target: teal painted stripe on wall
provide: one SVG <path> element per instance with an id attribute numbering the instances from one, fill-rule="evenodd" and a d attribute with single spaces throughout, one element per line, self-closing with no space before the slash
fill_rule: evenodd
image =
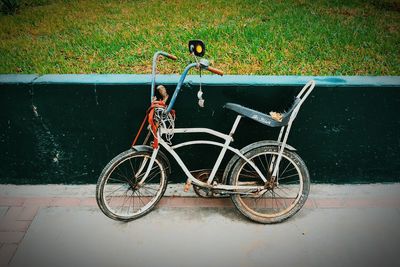
<path id="1" fill-rule="evenodd" d="M 400 84 L 400 76 L 271 76 L 249 75 L 226 75 L 221 77 L 216 75 L 203 75 L 201 81 L 204 85 L 217 86 L 301 86 L 311 79 L 315 80 L 319 86 L 340 87 L 344 86 L 355 87 L 398 87 Z M 151 82 L 151 75 L 143 74 L 64 74 L 60 75 L 56 74 L 51 74 L 39 76 L 37 75 L 24 75 L 4 74 L 0 76 L 0 84 L 13 84 L 22 83 L 45 84 L 86 84 L 109 85 L 149 85 Z M 157 82 L 168 85 L 176 84 L 181 76 L 177 75 L 157 75 Z M 186 79 L 186 83 L 199 84 L 201 78 L 197 75 L 188 75 Z"/>
<path id="2" fill-rule="evenodd" d="M 0 74 L 0 84 L 28 84 L 33 82 L 39 76 L 34 74 Z"/>

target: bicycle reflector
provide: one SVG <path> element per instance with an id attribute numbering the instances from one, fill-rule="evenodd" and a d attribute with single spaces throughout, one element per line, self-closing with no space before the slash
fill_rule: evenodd
<path id="1" fill-rule="evenodd" d="M 200 40 L 190 40 L 189 43 L 188 48 L 189 46 L 189 52 L 191 53 L 195 53 L 193 54 L 200 57 L 204 56 L 205 52 L 205 44 Z"/>

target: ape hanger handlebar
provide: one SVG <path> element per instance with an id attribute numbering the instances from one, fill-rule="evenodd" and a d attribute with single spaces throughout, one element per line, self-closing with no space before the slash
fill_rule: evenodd
<path id="1" fill-rule="evenodd" d="M 156 72 L 157 58 L 158 60 L 159 56 L 163 56 L 173 60 L 176 60 L 177 58 L 176 56 L 163 51 L 158 51 L 153 55 L 152 68 L 152 74 L 151 93 L 151 97 L 150 102 L 154 101 L 153 100 L 155 89 L 155 85 Z"/>
<path id="2" fill-rule="evenodd" d="M 179 81 L 166 111 L 166 113 L 169 113 L 173 107 L 176 100 L 178 94 L 181 89 L 181 87 L 190 69 L 194 67 L 201 69 L 209 70 L 209 71 L 222 76 L 224 72 L 220 70 L 209 66 L 210 65 L 209 61 L 205 59 L 201 59 L 199 62 L 193 63 L 188 64 L 181 75 Z"/>

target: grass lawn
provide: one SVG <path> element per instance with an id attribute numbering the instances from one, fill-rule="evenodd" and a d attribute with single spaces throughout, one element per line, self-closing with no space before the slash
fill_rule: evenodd
<path id="1" fill-rule="evenodd" d="M 216 1 L 193 1 L 183 0 L 167 1 L 157 0 L 141 1 L 71 0 L 30 0 L 28 5 L 23 5 L 15 15 L 0 14 L 0 73 L 150 73 L 152 54 L 159 49 L 178 55 L 178 62 L 165 61 L 159 65 L 161 73 L 180 73 L 189 58 L 187 54 L 187 40 L 194 38 L 202 39 L 207 45 L 206 57 L 214 62 L 213 66 L 224 70 L 226 74 L 310 75 L 400 75 L 400 0 L 292 0 L 238 1 L 234 0 Z"/>

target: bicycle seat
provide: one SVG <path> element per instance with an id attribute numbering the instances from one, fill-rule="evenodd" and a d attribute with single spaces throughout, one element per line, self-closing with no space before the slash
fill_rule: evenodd
<path id="1" fill-rule="evenodd" d="M 279 127 L 286 126 L 289 122 L 290 116 L 301 99 L 299 98 L 295 98 L 295 100 L 290 109 L 286 112 L 282 114 L 282 120 L 278 121 L 274 119 L 270 116 L 264 113 L 245 107 L 238 104 L 230 103 L 226 103 L 223 107 L 232 110 L 242 115 L 258 122 L 264 125 L 266 125 L 272 127 Z"/>

